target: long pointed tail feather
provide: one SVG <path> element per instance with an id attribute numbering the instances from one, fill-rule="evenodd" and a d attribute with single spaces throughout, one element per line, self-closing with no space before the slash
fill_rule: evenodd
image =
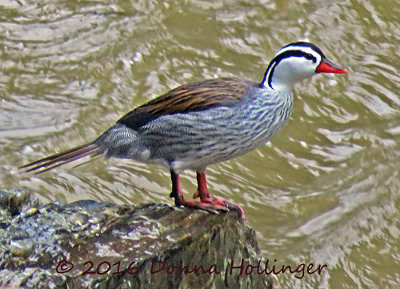
<path id="1" fill-rule="evenodd" d="M 100 156 L 104 153 L 104 149 L 93 143 L 89 143 L 71 149 L 64 152 L 49 156 L 45 158 L 41 159 L 20 167 L 19 169 L 23 170 L 23 172 L 34 172 L 37 174 L 47 171 L 65 164 L 72 162 L 81 158 L 89 156 L 91 159 Z"/>

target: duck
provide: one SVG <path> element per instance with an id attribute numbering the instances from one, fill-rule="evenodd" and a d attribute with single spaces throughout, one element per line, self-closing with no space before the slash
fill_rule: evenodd
<path id="1" fill-rule="evenodd" d="M 87 157 L 92 160 L 102 156 L 109 158 L 131 159 L 140 162 L 165 166 L 170 172 L 172 187 L 170 197 L 174 199 L 176 206 L 202 210 L 217 214 L 229 211 L 237 211 L 242 219 L 246 218 L 243 209 L 236 203 L 211 196 L 207 186 L 206 169 L 209 165 L 229 160 L 249 152 L 266 143 L 284 127 L 293 110 L 293 86 L 300 81 L 321 73 L 347 74 L 346 70 L 330 61 L 316 45 L 303 41 L 297 41 L 289 44 L 278 50 L 268 65 L 261 83 L 234 77 L 217 78 L 188 83 L 175 88 L 137 107 L 124 115 L 113 125 L 95 140 L 60 153 L 43 158 L 20 167 L 25 172 L 42 173 L 68 163 Z M 192 200 L 184 197 L 180 183 L 180 174 L 187 169 L 196 172 L 197 187 Z"/>

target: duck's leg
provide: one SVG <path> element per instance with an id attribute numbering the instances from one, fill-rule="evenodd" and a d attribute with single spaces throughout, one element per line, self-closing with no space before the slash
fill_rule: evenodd
<path id="1" fill-rule="evenodd" d="M 195 199 L 199 197 L 201 201 L 201 203 L 207 203 L 214 204 L 225 207 L 229 209 L 233 209 L 239 211 L 241 218 L 245 219 L 245 215 L 243 209 L 238 205 L 232 202 L 231 202 L 221 199 L 211 197 L 208 189 L 206 180 L 206 176 L 205 172 L 196 172 L 197 176 L 198 189 L 197 190 L 193 196 L 194 200 Z"/>
<path id="2" fill-rule="evenodd" d="M 229 211 L 228 207 L 221 203 L 212 202 L 211 200 L 207 202 L 199 201 L 201 202 L 190 200 L 185 200 L 181 188 L 179 179 L 179 175 L 177 174 L 172 170 L 171 171 L 172 191 L 170 195 L 171 198 L 175 198 L 175 205 L 178 206 L 182 206 L 191 208 L 204 210 L 212 213 L 216 213 L 219 211 Z"/>

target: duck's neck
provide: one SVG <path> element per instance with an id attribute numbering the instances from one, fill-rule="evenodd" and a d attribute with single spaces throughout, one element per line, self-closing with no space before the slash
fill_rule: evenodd
<path id="1" fill-rule="evenodd" d="M 281 63 L 276 61 L 272 61 L 269 65 L 264 75 L 263 82 L 262 80 L 261 86 L 268 87 L 274 90 L 291 90 L 293 86 L 295 81 L 290 77 L 291 75 L 290 67 Z"/>

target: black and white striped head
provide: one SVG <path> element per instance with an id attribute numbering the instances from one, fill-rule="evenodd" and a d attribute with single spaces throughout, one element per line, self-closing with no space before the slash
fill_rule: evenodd
<path id="1" fill-rule="evenodd" d="M 318 73 L 338 73 L 342 74 L 347 73 L 344 69 L 330 62 L 319 48 L 313 44 L 306 42 L 296 42 L 285 46 L 278 51 L 270 63 L 265 74 L 262 85 L 266 87 L 268 86 L 273 89 L 290 89 L 297 82 L 310 77 Z"/>

